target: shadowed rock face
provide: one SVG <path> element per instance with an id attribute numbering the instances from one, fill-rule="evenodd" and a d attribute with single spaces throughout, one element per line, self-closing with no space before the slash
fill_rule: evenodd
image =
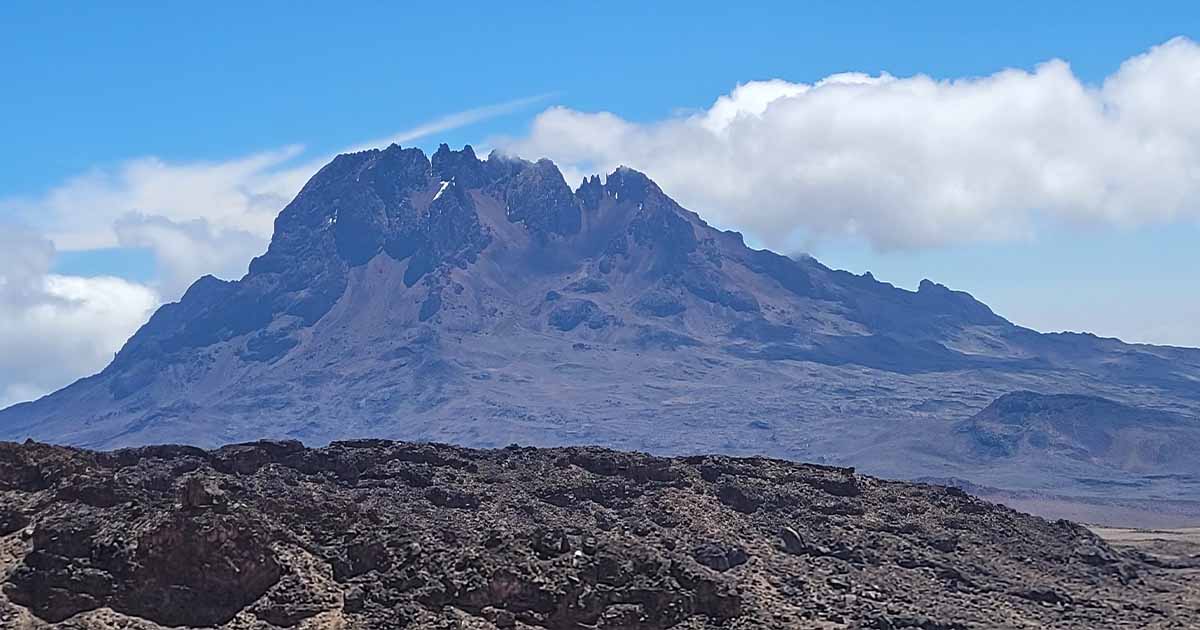
<path id="1" fill-rule="evenodd" d="M 38 401 L 0 411 L 0 439 L 33 438 L 102 449 L 167 441 L 209 446 L 264 437 L 302 439 L 312 443 L 366 436 L 501 446 L 514 440 L 543 445 L 600 444 L 675 454 L 718 451 L 852 464 L 892 476 L 943 474 L 1000 487 L 1049 487 L 1067 494 L 1093 492 L 1094 480 L 1122 482 L 1135 495 L 1182 498 L 1200 491 L 1200 463 L 1172 460 L 1172 478 L 1156 477 L 1155 458 L 1119 461 L 1061 449 L 1042 450 L 1043 467 L 1018 467 L 1007 457 L 981 458 L 953 427 L 1015 389 L 1098 396 L 1126 405 L 1178 415 L 1177 436 L 1200 433 L 1200 351 L 1125 344 L 1088 335 L 1044 335 L 1012 325 L 969 295 L 926 281 L 915 291 L 747 246 L 739 234 L 715 229 L 671 199 L 648 176 L 624 167 L 571 189 L 554 165 L 443 147 L 429 159 L 420 150 L 395 147 L 339 156 L 315 175 L 278 217 L 270 246 L 237 282 L 201 277 L 178 302 L 161 307 L 103 371 Z"/>
<path id="2" fill-rule="evenodd" d="M 1031 517 L 948 488 L 877 480 L 846 469 L 769 460 L 703 456 L 670 459 L 591 448 L 477 450 L 361 439 L 310 450 L 293 441 L 234 445 L 211 451 L 169 445 L 101 453 L 36 444 L 0 443 L 0 507 L 26 526 L 0 534 L 0 620 L 75 628 L 250 627 L 618 629 L 854 627 L 865 628 L 1080 627 L 1179 627 L 1195 614 L 1195 583 L 1143 556 L 1116 552 L 1081 526 Z"/>
<path id="3" fill-rule="evenodd" d="M 1192 470 L 1200 442 L 1192 421 L 1175 414 L 1132 406 L 1093 396 L 1073 395 L 1047 395 L 1023 391 L 1004 395 L 969 420 L 960 423 L 958 430 L 980 456 L 987 458 L 1034 458 L 1064 456 L 1083 461 L 1101 462 L 1110 467 L 1135 471 L 1163 473 Z"/>

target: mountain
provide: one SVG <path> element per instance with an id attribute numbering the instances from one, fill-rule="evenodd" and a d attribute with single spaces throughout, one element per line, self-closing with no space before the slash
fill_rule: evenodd
<path id="1" fill-rule="evenodd" d="M 849 465 L 882 475 L 958 477 L 1002 488 L 1034 488 L 1081 496 L 1124 488 L 1130 496 L 1195 499 L 1200 465 L 1175 459 L 1165 477 L 1153 458 L 1133 465 L 1117 456 L 1082 457 L 1070 449 L 1044 449 L 1035 469 L 964 444 L 960 423 L 1015 391 L 1094 396 L 1176 419 L 1172 435 L 1196 437 L 1200 424 L 1200 350 L 1132 345 L 1084 334 L 1042 334 L 1012 324 L 969 295 L 925 280 L 915 292 L 825 266 L 811 258 L 792 258 L 748 247 L 739 233 L 715 229 L 675 202 L 645 175 L 624 167 L 571 188 L 553 163 L 439 148 L 435 154 L 395 146 L 339 156 L 315 175 L 277 218 L 270 247 L 238 282 L 201 277 L 178 302 L 161 307 L 101 372 L 45 397 L 0 412 L 0 438 L 42 440 L 101 449 L 172 441 L 207 446 L 264 438 L 288 438 L 320 445 L 346 436 L 436 441 L 476 446 L 596 444 L 668 454 L 708 452 L 763 455 Z M 1016 452 L 1029 454 L 1030 438 L 1021 437 Z M 1114 408 L 1098 406 L 1103 423 Z M 1086 406 L 1075 421 L 1090 422 Z"/>
<path id="2" fill-rule="evenodd" d="M 845 628 L 953 630 L 972 628 L 1193 628 L 1200 589 L 1188 548 L 1141 551 L 1115 549 L 1088 529 L 1067 521 L 1051 522 L 977 499 L 952 488 L 879 480 L 845 469 L 775 460 L 703 456 L 672 459 L 592 448 L 470 450 L 452 446 L 355 440 L 310 450 L 295 442 L 259 442 L 206 451 L 191 447 L 161 446 L 100 453 L 37 443 L 0 445 L 0 626 L 21 630 L 191 627 L 274 628 L 598 630 Z"/>
<path id="3" fill-rule="evenodd" d="M 1140 408 L 1093 396 L 1060 394 L 1046 395 L 1023 391 L 1004 395 L 969 420 L 960 424 L 958 430 L 966 436 L 975 452 L 984 459 L 1004 459 L 1015 458 L 1053 460 L 1064 457 L 1133 472 L 1148 473 L 1185 473 L 1194 470 L 1196 455 L 1200 450 L 1200 436 L 1195 431 L 1191 420 L 1172 413 Z"/>

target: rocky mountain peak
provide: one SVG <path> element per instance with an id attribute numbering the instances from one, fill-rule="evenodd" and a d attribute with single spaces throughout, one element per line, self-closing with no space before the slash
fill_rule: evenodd
<path id="1" fill-rule="evenodd" d="M 928 311 L 946 314 L 962 320 L 980 323 L 994 322 L 999 319 L 989 307 L 965 292 L 952 290 L 944 285 L 933 282 L 924 278 L 919 285 L 916 297 Z"/>
<path id="2" fill-rule="evenodd" d="M 397 146 L 339 156 L 318 172 L 280 216 L 268 252 L 251 263 L 251 277 L 274 273 L 283 277 L 285 286 L 300 290 L 306 278 L 329 277 L 330 291 L 339 292 L 346 269 L 361 266 L 382 253 L 407 264 L 406 283 L 410 285 L 441 264 L 459 265 L 472 260 L 498 235 L 481 220 L 475 199 L 490 199 L 503 208 L 506 221 L 522 226 L 535 244 L 570 238 L 579 240 L 577 253 L 556 255 L 588 256 L 596 239 L 608 239 L 609 252 L 628 256 L 630 244 L 656 249 L 659 257 L 677 264 L 698 246 L 692 223 L 696 219 L 673 202 L 644 174 L 621 166 L 603 182 L 594 175 L 577 191 L 572 191 L 555 164 L 546 158 L 533 162 L 492 152 L 486 160 L 480 160 L 469 145 L 456 152 L 443 143 L 429 160 L 420 149 Z M 582 236 L 584 207 L 599 211 L 604 198 L 611 209 L 591 221 L 593 230 Z"/>
<path id="3" fill-rule="evenodd" d="M 598 208 L 600 200 L 604 196 L 605 192 L 604 186 L 598 175 L 594 174 L 589 177 L 584 178 L 575 193 L 579 198 L 586 209 L 591 210 Z"/>
<path id="4" fill-rule="evenodd" d="M 1055 423 L 1063 445 L 1089 445 L 1102 459 L 1075 458 L 1060 468 L 1065 451 L 1040 449 L 1042 427 L 1025 428 L 1011 437 L 1004 423 L 984 422 L 975 433 L 937 434 L 1014 389 L 1093 393 L 1136 407 L 1168 407 L 1181 418 L 1199 416 L 1200 355 L 1193 351 L 1136 346 L 1085 336 L 1044 335 L 1014 326 L 968 295 L 927 280 L 914 292 L 802 259 L 749 248 L 739 234 L 716 230 L 679 204 L 643 173 L 627 167 L 585 179 L 572 191 L 556 164 L 440 146 L 429 159 L 420 149 L 395 146 L 340 156 L 319 171 L 277 218 L 271 244 L 240 281 L 201 277 L 178 302 L 161 307 L 103 371 L 38 401 L 0 411 L 0 439 L 38 438 L 103 448 L 170 440 L 210 445 L 266 437 L 295 438 L 318 444 L 349 436 L 373 436 L 499 446 L 515 441 L 537 444 L 608 444 L 644 450 L 756 453 L 869 465 L 877 472 L 903 476 L 920 463 L 956 470 L 965 460 L 992 467 L 1016 460 L 1044 466 L 1055 479 L 1104 478 L 1107 461 L 1133 472 L 1145 461 L 1191 473 L 1194 458 L 1152 455 L 1161 446 L 1196 443 L 1192 424 L 1171 425 L 1171 442 L 1144 439 L 1130 429 L 1113 427 L 1112 449 L 1102 448 Z M 973 434 L 988 443 L 994 433 L 1019 446 L 1014 455 L 992 456 L 965 439 Z M 913 447 L 863 448 L 912 436 Z M 1080 413 L 1095 418 L 1106 408 L 1088 404 Z M 1052 453 L 1039 460 L 1020 459 L 1023 453 Z"/>
<path id="5" fill-rule="evenodd" d="M 606 178 L 605 189 L 615 200 L 630 203 L 644 203 L 651 197 L 663 195 L 662 190 L 644 174 L 626 166 L 619 166 Z"/>
<path id="6" fill-rule="evenodd" d="M 512 221 L 522 223 L 538 236 L 553 234 L 564 236 L 578 233 L 581 226 L 581 213 L 582 205 L 566 183 L 557 166 L 551 160 L 541 159 L 532 164 L 525 162 L 522 169 L 511 178 L 499 183 L 508 218 Z"/>
<path id="7" fill-rule="evenodd" d="M 432 176 L 439 181 L 455 181 L 461 186 L 469 189 L 483 187 L 487 182 L 487 175 L 482 161 L 478 159 L 471 145 L 465 145 L 461 151 L 452 151 L 448 145 L 443 143 L 439 147 L 431 159 L 432 169 Z"/>

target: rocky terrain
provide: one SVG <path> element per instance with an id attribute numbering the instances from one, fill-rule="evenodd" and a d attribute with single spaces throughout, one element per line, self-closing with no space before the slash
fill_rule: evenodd
<path id="1" fill-rule="evenodd" d="M 1199 558 L 1178 552 L 1167 561 L 1139 550 L 1116 550 L 1081 525 L 1043 520 L 974 498 L 953 488 L 878 480 L 848 469 L 757 458 L 710 456 L 668 458 L 591 448 L 469 450 L 459 447 L 366 440 L 309 449 L 296 442 L 259 442 L 208 450 L 168 445 L 100 453 L 35 443 L 0 443 L 0 627 L 17 629 L 206 627 L 255 628 L 638 629 L 899 628 L 1194 628 L 1200 621 L 1200 585 L 1191 573 Z"/>
<path id="2" fill-rule="evenodd" d="M 346 438 L 376 437 L 499 447 L 514 441 L 545 446 L 594 444 L 666 455 L 718 452 L 857 466 L 860 470 L 895 478 L 956 478 L 991 487 L 1092 501 L 1142 501 L 1145 506 L 1190 504 L 1200 514 L 1200 458 L 1190 457 L 1200 439 L 1200 350 L 1133 345 L 1085 334 L 1043 334 L 1013 325 L 967 294 L 927 281 L 914 292 L 824 266 L 810 257 L 791 258 L 747 247 L 739 233 L 717 230 L 675 202 L 645 175 L 626 168 L 570 187 L 554 164 L 441 148 L 430 158 L 418 149 L 395 147 L 340 156 L 316 174 L 278 218 L 270 247 L 237 282 L 201 277 L 178 302 L 161 307 L 103 371 L 37 401 L 0 411 L 0 439 L 33 439 L 100 449 L 177 441 L 205 447 L 263 438 L 298 439 L 313 445 Z M 1034 415 L 1013 412 L 1014 391 L 1047 398 Z"/>
<path id="3" fill-rule="evenodd" d="M 1135 472 L 1168 474 L 1190 472 L 1194 466 L 1195 455 L 1200 449 L 1200 434 L 1194 431 L 1194 422 L 1188 418 L 1160 411 L 1143 409 L 1092 396 L 1058 394 L 1047 395 L 1024 391 L 1004 395 L 957 428 L 965 436 L 975 454 L 985 459 L 1020 458 L 1029 460 L 1056 455 L 1077 460 L 1103 463 L 1108 467 Z"/>
<path id="4" fill-rule="evenodd" d="M 1194 419 L 1177 414 L 1121 403 L 1095 396 L 1064 394 L 1049 395 L 1020 390 L 1001 397 L 977 414 L 954 425 L 956 459 L 982 467 L 1010 470 L 1009 479 L 1017 475 L 1048 480 L 1068 471 L 1102 470 L 1127 472 L 1097 477 L 1085 473 L 1074 476 L 1075 483 L 1094 487 L 1092 492 L 1067 497 L 1047 483 L 1034 488 L 998 479 L 1007 489 L 960 480 L 925 476 L 916 478 L 957 486 L 977 496 L 1004 503 L 1022 510 L 1082 521 L 1144 527 L 1175 527 L 1200 524 L 1200 478 L 1194 474 L 1200 442 Z M 1174 488 L 1174 497 L 1157 491 L 1154 486 Z"/>
<path id="5" fill-rule="evenodd" d="M 1194 580 L 1200 577 L 1200 528 L 1150 529 L 1118 528 L 1092 527 L 1093 531 L 1101 536 L 1115 548 L 1124 551 L 1132 551 L 1154 565 L 1179 570 L 1178 574 Z"/>

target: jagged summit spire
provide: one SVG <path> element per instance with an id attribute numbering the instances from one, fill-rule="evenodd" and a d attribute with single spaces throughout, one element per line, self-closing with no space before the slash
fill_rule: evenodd
<path id="1" fill-rule="evenodd" d="M 623 199 L 637 203 L 644 202 L 647 197 L 654 195 L 662 195 L 662 190 L 647 176 L 643 173 L 627 166 L 621 165 L 606 177 L 605 189 L 618 200 Z"/>
<path id="2" fill-rule="evenodd" d="M 468 188 L 476 188 L 484 185 L 488 179 L 483 162 L 478 159 L 471 145 L 465 145 L 463 149 L 459 151 L 450 150 L 449 145 L 442 143 L 434 154 L 431 161 L 432 176 L 440 181 L 455 181 L 461 186 Z"/>

